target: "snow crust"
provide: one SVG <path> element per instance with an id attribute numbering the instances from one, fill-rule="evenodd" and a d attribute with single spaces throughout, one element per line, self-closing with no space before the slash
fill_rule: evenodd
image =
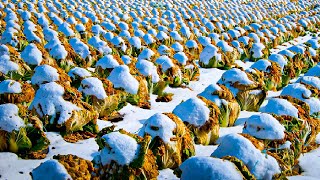
<path id="1" fill-rule="evenodd" d="M 129 40 L 130 44 L 134 47 L 138 48 L 139 50 L 141 47 L 141 41 L 139 37 L 131 37 Z"/>
<path id="2" fill-rule="evenodd" d="M 183 51 L 183 47 L 179 42 L 175 42 L 174 45 L 173 43 L 171 47 L 175 50 L 174 51 L 178 52 L 182 52 Z"/>
<path id="3" fill-rule="evenodd" d="M 207 87 L 206 87 L 204 91 L 199 94 L 199 96 L 201 96 L 213 102 L 219 107 L 221 107 L 222 104 L 227 104 L 228 102 L 226 100 L 222 99 L 220 99 L 218 95 L 214 95 L 212 94 L 213 92 L 223 90 L 216 84 L 212 84 Z"/>
<path id="4" fill-rule="evenodd" d="M 254 82 L 250 80 L 245 72 L 240 70 L 241 69 L 234 68 L 229 70 L 225 72 L 224 72 L 219 82 L 220 83 L 224 84 L 225 83 L 230 83 L 232 84 L 238 82 L 240 84 L 246 85 L 250 85 L 254 83 Z"/>
<path id="5" fill-rule="evenodd" d="M 272 114 L 273 113 L 277 115 L 286 115 L 298 118 L 298 109 L 295 107 L 288 101 L 284 99 L 274 98 L 270 98 L 272 99 L 269 99 L 266 105 L 261 107 L 259 110 L 261 112 L 268 113 Z"/>
<path id="6" fill-rule="evenodd" d="M 168 56 L 164 55 L 162 57 L 161 55 L 158 59 L 157 58 L 155 62 L 162 67 L 162 71 L 165 72 L 170 68 L 174 67 L 174 65 L 172 61 Z"/>
<path id="7" fill-rule="evenodd" d="M 259 60 L 253 64 L 250 68 L 260 70 L 258 71 L 268 72 L 267 68 L 271 66 L 271 62 L 267 60 L 263 59 L 261 59 Z"/>
<path id="8" fill-rule="evenodd" d="M 217 61 L 221 61 L 221 55 L 222 54 L 218 53 L 218 48 L 216 46 L 209 44 L 211 45 L 206 46 L 202 51 L 200 54 L 200 62 L 202 62 L 206 65 L 208 65 L 210 61 L 214 56 L 216 60 Z"/>
<path id="9" fill-rule="evenodd" d="M 246 125 L 243 130 L 243 133 L 245 133 L 258 138 L 261 139 L 265 139 L 274 140 L 283 139 L 285 135 L 285 133 L 284 135 L 285 130 L 284 126 L 280 124 L 278 120 L 273 117 L 272 115 L 264 113 L 262 113 L 258 115 L 254 115 L 250 117 L 246 120 Z"/>
<path id="10" fill-rule="evenodd" d="M 139 54 L 138 59 L 143 59 L 150 60 L 150 59 L 155 53 L 150 49 L 147 48 L 145 49 Z"/>
<path id="11" fill-rule="evenodd" d="M 81 92 L 82 92 L 87 96 L 94 96 L 99 99 L 104 99 L 108 96 L 107 95 L 104 89 L 102 81 L 95 77 L 89 77 L 87 78 L 82 80 L 81 83 L 81 84 L 78 90 Z"/>
<path id="12" fill-rule="evenodd" d="M 75 52 L 80 55 L 80 57 L 84 59 L 90 56 L 90 54 L 89 47 L 84 43 L 80 41 L 81 40 L 77 38 L 73 38 L 69 40 L 69 42 Z"/>
<path id="13" fill-rule="evenodd" d="M 199 99 L 195 97 L 187 100 L 176 106 L 176 107 L 173 111 L 173 113 L 179 117 L 182 121 L 187 122 L 197 127 L 204 125 L 209 119 L 210 110 L 209 109 L 204 102 Z"/>
<path id="14" fill-rule="evenodd" d="M 185 54 L 184 52 L 179 52 L 175 54 L 174 54 L 173 58 L 177 60 L 180 64 L 185 65 L 186 65 L 188 58 Z"/>
<path id="15" fill-rule="evenodd" d="M 110 54 L 112 51 L 113 50 L 109 47 L 108 46 L 106 42 L 101 40 L 99 36 L 95 36 L 91 37 L 88 41 L 88 45 L 89 44 L 99 51 L 100 53 L 105 54 Z M 123 41 L 120 37 L 116 37 L 112 39 L 112 43 L 117 42 L 118 44 L 114 46 L 119 47 L 117 46 L 123 42 Z M 120 41 L 115 41 L 118 40 Z M 117 40 L 114 40 L 115 39 Z"/>
<path id="16" fill-rule="evenodd" d="M 143 37 L 144 42 L 148 45 L 154 43 L 155 41 L 151 34 L 145 34 Z"/>
<path id="17" fill-rule="evenodd" d="M 183 180 L 204 179 L 211 179 L 213 178 L 217 180 L 223 180 L 228 179 L 237 180 L 241 180 L 243 179 L 242 175 L 236 168 L 234 164 L 228 161 L 210 157 L 192 157 L 183 162 L 180 166 L 180 168 L 182 172 L 181 179 Z"/>
<path id="18" fill-rule="evenodd" d="M 3 74 L 7 74 L 11 71 L 15 71 L 19 70 L 19 65 L 17 63 L 10 61 L 10 55 L 9 57 L 10 53 L 8 47 L 5 45 L 1 45 L 0 48 L 0 72 L 5 73 Z"/>
<path id="19" fill-rule="evenodd" d="M 169 54 L 169 50 L 170 50 L 167 46 L 163 45 L 160 45 L 158 49 L 159 50 L 157 50 L 160 55 L 168 55 Z"/>
<path id="20" fill-rule="evenodd" d="M 122 88 L 127 92 L 131 94 L 137 94 L 139 87 L 139 83 L 130 73 L 128 66 L 124 65 L 120 65 L 120 66 L 115 67 L 111 72 L 108 78 L 113 84 L 115 88 Z"/>
<path id="21" fill-rule="evenodd" d="M 208 37 L 202 36 L 198 38 L 199 43 L 204 46 L 210 45 L 211 43 L 211 39 Z"/>
<path id="22" fill-rule="evenodd" d="M 310 69 L 308 71 L 305 75 L 306 76 L 313 76 L 320 77 L 320 63 L 317 64 L 317 65 Z"/>
<path id="23" fill-rule="evenodd" d="M 114 58 L 112 55 L 107 55 L 105 56 L 99 60 L 96 64 L 96 67 L 101 67 L 103 69 L 107 69 L 107 68 L 109 69 L 114 68 L 120 65 L 119 64 Z"/>
<path id="24" fill-rule="evenodd" d="M 278 63 L 281 68 L 282 71 L 284 67 L 285 66 L 287 65 L 287 61 L 282 55 L 278 54 L 272 54 L 269 56 L 269 60 L 274 62 Z"/>
<path id="25" fill-rule="evenodd" d="M 313 76 L 303 76 L 296 81 L 302 83 L 303 83 L 311 86 L 316 88 L 316 89 L 320 90 L 320 78 Z"/>
<path id="26" fill-rule="evenodd" d="M 67 57 L 68 53 L 63 45 L 59 44 L 56 45 L 51 49 L 49 53 L 54 59 L 59 60 L 65 59 Z"/>
<path id="27" fill-rule="evenodd" d="M 34 65 L 40 65 L 40 64 L 42 61 L 42 54 L 40 50 L 39 50 L 35 44 L 32 43 L 27 46 L 26 47 L 21 53 L 21 57 L 27 64 Z"/>
<path id="28" fill-rule="evenodd" d="M 171 30 L 170 35 L 174 40 L 178 41 L 182 41 L 183 40 L 179 33 L 176 31 L 172 31 Z"/>
<path id="29" fill-rule="evenodd" d="M 146 120 L 142 129 L 140 133 L 142 135 L 146 133 L 150 135 L 151 135 L 152 138 L 158 137 L 162 139 L 165 143 L 171 143 L 171 141 L 170 139 L 175 137 L 175 134 L 174 136 L 173 132 L 176 127 L 176 125 L 173 120 L 172 120 L 168 117 L 165 115 L 160 113 L 156 113 L 156 114 L 152 116 L 148 119 Z"/>
<path id="30" fill-rule="evenodd" d="M 227 42 L 223 41 L 219 41 L 217 44 L 217 46 L 221 48 L 223 52 L 232 52 L 233 50 L 233 49 L 230 45 L 229 46 Z"/>
<path id="31" fill-rule="evenodd" d="M 199 46 L 197 44 L 194 40 L 190 40 L 185 43 L 187 44 L 185 44 L 187 48 L 196 48 Z"/>
<path id="32" fill-rule="evenodd" d="M 47 115 L 53 117 L 50 119 L 50 123 L 54 123 L 51 121 L 54 120 L 58 112 L 60 115 L 57 122 L 58 124 L 62 124 L 66 122 L 72 116 L 73 112 L 73 111 L 77 111 L 81 110 L 80 108 L 70 102 L 66 101 L 63 99 L 64 89 L 63 87 L 54 82 L 50 82 L 50 83 L 40 85 L 40 87 L 36 93 L 35 97 L 29 107 L 30 110 L 34 108 L 41 118 Z"/>
<path id="33" fill-rule="evenodd" d="M 21 85 L 19 82 L 12 80 L 5 80 L 1 82 L 0 83 L 0 94 L 5 94 L 16 93 L 14 94 L 20 93 L 22 92 Z"/>
<path id="34" fill-rule="evenodd" d="M 89 77 L 91 76 L 91 73 L 87 70 L 83 68 L 77 67 L 75 67 L 71 69 L 68 73 L 69 76 L 74 79 L 77 77 L 75 76 L 78 76 L 82 78 Z"/>
<path id="35" fill-rule="evenodd" d="M 238 134 L 229 134 L 222 137 L 218 140 L 219 145 L 217 149 L 213 152 L 211 156 L 221 158 L 228 155 L 233 156 L 243 161 L 247 166 L 251 173 L 253 173 L 257 179 L 271 179 L 274 174 L 280 173 L 280 168 L 277 162 L 273 157 L 266 154 L 261 153 L 260 150 L 256 149 L 254 145 L 250 141 L 244 137 Z"/>
<path id="36" fill-rule="evenodd" d="M 320 112 L 320 101 L 319 99 L 315 97 L 311 97 L 312 93 L 311 91 L 307 89 L 304 85 L 297 83 L 293 83 L 295 84 L 291 84 L 285 87 L 282 92 L 281 95 L 286 96 L 290 96 L 298 99 L 305 102 L 309 105 L 310 109 L 310 114 Z"/>
<path id="37" fill-rule="evenodd" d="M 148 77 L 146 76 L 151 76 L 152 80 L 153 83 L 157 83 L 160 79 L 159 74 L 158 76 L 157 68 L 152 62 L 145 60 L 142 59 L 140 60 L 136 63 L 136 67 L 138 70 L 142 75 Z"/>
<path id="38" fill-rule="evenodd" d="M 299 83 L 293 83 L 295 84 L 290 84 L 284 88 L 283 89 L 281 93 L 282 96 L 289 96 L 302 100 L 310 98 L 310 97 L 312 94 L 313 93 L 309 90 L 303 85 Z"/>
<path id="39" fill-rule="evenodd" d="M 101 150 L 100 155 L 102 165 L 110 164 L 112 162 L 110 161 L 115 161 L 120 165 L 129 165 L 132 161 L 138 157 L 140 148 L 140 145 L 138 145 L 135 139 L 127 135 L 123 134 L 119 132 L 112 132 L 101 137 L 107 143 L 109 147 L 105 147 Z"/>
<path id="40" fill-rule="evenodd" d="M 0 130 L 3 130 L 9 132 L 13 132 L 11 131 L 16 130 L 18 131 L 21 127 L 25 127 L 25 124 L 22 118 L 19 117 L 18 111 L 19 111 L 18 107 L 14 104 L 4 104 L 0 105 Z"/>
<path id="41" fill-rule="evenodd" d="M 48 82 L 52 82 L 57 81 L 59 80 L 59 76 L 58 72 L 54 67 L 47 65 L 40 65 L 42 66 L 38 66 L 35 68 L 35 72 L 31 79 L 31 83 L 39 85 Z"/>
<path id="42" fill-rule="evenodd" d="M 261 51 L 266 47 L 261 43 L 255 43 L 252 45 L 251 52 L 253 52 L 253 55 L 251 55 L 255 58 L 261 58 L 263 56 L 263 52 Z"/>
<path id="43" fill-rule="evenodd" d="M 59 179 L 63 180 L 62 179 L 66 180 L 68 179 L 72 179 L 63 165 L 58 162 L 58 160 L 52 159 L 53 160 L 48 160 L 42 163 L 36 168 L 32 171 L 32 178 L 35 180 L 39 180 L 46 179 L 50 180 Z"/>

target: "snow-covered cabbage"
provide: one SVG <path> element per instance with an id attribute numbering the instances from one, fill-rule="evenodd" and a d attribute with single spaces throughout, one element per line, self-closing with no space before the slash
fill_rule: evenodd
<path id="1" fill-rule="evenodd" d="M 151 140 L 151 136 L 147 135 L 143 137 L 143 138 L 125 131 L 124 130 L 114 131 L 114 126 L 108 127 L 101 130 L 96 139 L 99 146 L 99 153 L 94 157 L 93 162 L 95 169 L 95 177 L 117 178 L 124 179 L 136 178 L 138 177 L 142 179 L 152 179 L 157 177 L 159 173 L 157 169 L 156 158 L 148 147 Z"/>
<path id="2" fill-rule="evenodd" d="M 215 142 L 219 136 L 219 122 L 218 117 L 220 113 L 218 107 L 214 103 L 210 102 L 204 98 L 200 97 L 195 97 L 187 100 L 177 105 L 173 111 L 173 113 L 179 117 L 186 125 L 194 135 L 195 143 L 200 144 L 206 145 L 215 143 Z"/>
<path id="3" fill-rule="evenodd" d="M 23 107 L 19 107 L 14 104 L 9 103 L 0 105 L 0 152 L 11 152 L 16 153 L 23 158 L 27 158 L 38 159 L 45 158 L 48 150 L 49 142 L 45 135 L 43 131 L 42 125 L 39 119 L 35 117 L 29 116 Z"/>
<path id="4" fill-rule="evenodd" d="M 60 179 L 88 179 L 92 178 L 92 174 L 94 170 L 92 162 L 76 156 L 74 155 L 69 154 L 67 155 L 55 155 L 52 160 L 48 160 L 40 164 L 39 166 L 32 170 L 31 175 L 34 180 L 39 180 L 44 178 L 53 179 L 59 178 Z M 81 173 L 78 172 L 81 167 Z"/>
<path id="5" fill-rule="evenodd" d="M 221 158 L 225 156 L 233 156 L 237 158 L 243 162 L 248 168 L 253 175 L 258 179 L 272 179 L 273 176 L 281 172 L 278 164 L 276 160 L 272 156 L 262 153 L 261 150 L 257 149 L 251 141 L 239 134 L 230 134 L 222 137 L 219 141 L 219 145 L 217 149 L 213 152 L 211 156 Z"/>
<path id="6" fill-rule="evenodd" d="M 235 68 L 233 68 L 223 73 L 222 77 L 221 78 L 218 82 L 218 84 L 221 84 L 226 86 L 231 91 L 233 95 L 237 100 L 242 110 L 257 111 L 266 97 L 266 91 L 262 89 L 260 84 L 259 83 L 259 82 L 254 81 L 252 76 L 248 73 L 239 69 Z"/>
<path id="7" fill-rule="evenodd" d="M 219 123 L 221 127 L 233 126 L 234 123 L 238 117 L 240 113 L 240 107 L 238 103 L 230 91 L 226 87 L 222 85 L 212 84 L 207 87 L 203 92 L 198 95 L 201 96 L 212 102 L 218 106 L 220 111 L 219 119 Z"/>
<path id="8" fill-rule="evenodd" d="M 96 132 L 96 127 L 95 122 L 97 118 L 97 114 L 90 105 L 83 102 L 79 99 L 81 97 L 73 97 L 73 102 L 68 101 L 64 99 L 72 94 L 72 93 L 77 94 L 78 92 L 74 89 L 66 87 L 69 91 L 65 91 L 65 88 L 55 82 L 51 82 L 44 84 L 40 85 L 40 88 L 36 92 L 36 94 L 32 102 L 29 107 L 30 110 L 41 119 L 46 127 L 51 128 L 55 126 L 58 128 L 65 127 L 65 131 L 68 133 L 71 133 L 75 131 L 83 131 L 84 126 L 89 125 L 90 127 L 90 123 L 93 122 L 93 126 L 92 133 Z"/>
<path id="9" fill-rule="evenodd" d="M 264 113 L 258 115 L 254 115 L 250 117 L 246 120 L 244 130 L 243 128 L 243 133 L 245 133 L 260 139 L 279 140 L 283 139 L 285 136 L 285 130 L 284 126 L 279 123 L 272 115 Z"/>
<path id="10" fill-rule="evenodd" d="M 214 177 L 214 179 L 221 180 L 227 179 L 240 180 L 244 178 L 240 171 L 239 170 L 233 163 L 229 161 L 216 158 L 208 157 L 203 157 L 199 156 L 201 157 L 192 157 L 185 161 L 179 168 L 181 172 L 181 179 L 184 180 L 190 180 L 199 178 L 202 179 L 210 179 Z"/>
<path id="11" fill-rule="evenodd" d="M 176 168 L 184 161 L 195 154 L 194 146 L 189 129 L 185 125 L 178 117 L 173 114 L 169 113 L 163 114 L 157 113 L 146 120 L 143 127 L 139 133 L 142 137 L 147 134 L 151 136 L 152 140 L 149 147 L 153 152 L 157 159 L 159 169 L 172 168 Z"/>

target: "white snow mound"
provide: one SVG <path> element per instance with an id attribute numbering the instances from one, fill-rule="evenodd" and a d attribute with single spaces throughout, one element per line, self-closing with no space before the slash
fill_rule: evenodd
<path id="1" fill-rule="evenodd" d="M 286 115 L 298 118 L 298 109 L 294 106 L 288 101 L 284 99 L 274 98 L 268 100 L 267 104 L 259 109 L 260 112 L 268 113 L 272 114 L 273 113 L 277 115 Z"/>
<path id="2" fill-rule="evenodd" d="M 78 90 L 80 91 L 78 92 L 82 92 L 87 96 L 94 96 L 99 99 L 104 99 L 108 96 L 107 95 L 104 89 L 102 81 L 95 77 L 89 77 L 87 78 L 82 80 L 81 83 L 81 84 Z"/>
<path id="3" fill-rule="evenodd" d="M 188 159 L 180 165 L 180 168 L 182 172 L 181 177 L 182 180 L 206 179 L 224 180 L 227 179 L 238 180 L 242 180 L 243 178 L 241 173 L 239 172 L 234 164 L 228 161 L 216 158 L 210 157 L 203 157 L 199 156 L 201 157 L 192 157 Z"/>
<path id="4" fill-rule="evenodd" d="M 40 180 L 44 179 L 51 180 L 59 179 L 63 180 L 72 179 L 63 165 L 58 162 L 58 160 L 52 159 L 53 160 L 48 160 L 43 163 L 42 163 L 36 168 L 32 170 L 32 179 L 36 180 Z"/>
<path id="5" fill-rule="evenodd" d="M 171 143 L 170 138 L 175 137 L 173 133 L 174 129 L 176 128 L 176 124 L 170 118 L 165 115 L 160 113 L 156 113 L 156 114 L 152 116 L 148 119 L 145 122 L 143 127 L 141 131 L 141 135 L 144 135 L 145 133 L 149 134 L 152 138 L 158 137 L 162 139 L 165 143 Z"/>
<path id="6" fill-rule="evenodd" d="M 100 155 L 101 161 L 103 165 L 109 164 L 112 162 L 110 161 L 115 161 L 120 165 L 129 165 L 133 160 L 137 158 L 139 153 L 140 145 L 138 145 L 135 139 L 127 135 L 123 134 L 119 132 L 113 132 L 102 136 L 102 137 L 108 145 L 108 147 L 105 147 L 101 150 Z"/>
<path id="7" fill-rule="evenodd" d="M 230 83 L 232 84 L 238 82 L 239 84 L 246 85 L 250 85 L 254 83 L 254 82 L 250 80 L 245 72 L 240 70 L 241 69 L 233 68 L 223 73 L 221 79 L 220 78 L 219 83 L 225 84 L 226 83 Z"/>
<path id="8" fill-rule="evenodd" d="M 221 54 L 218 53 L 218 48 L 213 45 L 209 44 L 211 45 L 206 46 L 202 51 L 200 54 L 200 62 L 205 63 L 203 64 L 208 65 L 210 61 L 214 56 L 216 61 L 221 61 Z"/>
<path id="9" fill-rule="evenodd" d="M 247 119 L 245 124 L 246 124 L 243 130 L 243 133 L 245 133 L 260 139 L 277 140 L 283 139 L 285 135 L 285 133 L 284 135 L 285 130 L 284 126 L 280 124 L 278 120 L 273 117 L 272 115 L 264 113 L 262 113 L 258 115 L 253 115 Z"/>
<path id="10" fill-rule="evenodd" d="M 35 85 L 35 84 L 39 85 L 44 83 L 57 81 L 59 80 L 59 76 L 58 72 L 54 67 L 47 65 L 40 65 L 42 66 L 38 66 L 35 68 L 35 72 L 31 79 L 31 83 Z"/>
<path id="11" fill-rule="evenodd" d="M 219 145 L 217 149 L 210 156 L 221 158 L 225 156 L 233 156 L 241 160 L 248 168 L 252 174 L 254 174 L 257 179 L 269 179 L 271 180 L 273 175 L 281 172 L 279 166 L 277 162 L 273 157 L 266 154 L 261 153 L 249 140 L 242 136 L 238 134 L 229 134 L 222 137 L 218 140 Z"/>
<path id="12" fill-rule="evenodd" d="M 16 93 L 14 94 L 20 93 L 22 92 L 21 85 L 19 82 L 12 80 L 5 80 L 1 82 L 0 83 L 0 94 L 5 94 Z"/>
<path id="13" fill-rule="evenodd" d="M 179 117 L 182 121 L 187 122 L 197 127 L 204 125 L 209 118 L 210 111 L 209 109 L 203 101 L 198 98 L 194 97 L 187 100 L 176 106 L 176 107 L 173 111 L 173 113 Z"/>
<path id="14" fill-rule="evenodd" d="M 18 114 L 19 109 L 18 108 L 15 104 L 4 104 L 0 105 L 0 130 L 5 130 L 3 131 L 11 132 L 14 130 L 19 130 L 20 128 L 25 126 L 24 120 L 20 118 Z"/>
<path id="15" fill-rule="evenodd" d="M 75 79 L 77 75 L 78 76 L 82 78 L 89 77 L 91 76 L 91 73 L 87 70 L 83 68 L 77 67 L 75 67 L 69 71 L 68 74 L 71 78 Z"/>
<path id="16" fill-rule="evenodd" d="M 130 73 L 128 66 L 124 65 L 119 65 L 121 66 L 118 66 L 112 70 L 108 78 L 113 84 L 114 86 L 114 88 L 122 88 L 127 92 L 133 94 L 137 94 L 138 92 L 139 87 L 139 83 Z"/>
<path id="17" fill-rule="evenodd" d="M 28 109 L 32 110 L 34 108 L 41 118 L 42 117 L 48 115 L 48 116 L 52 116 L 50 123 L 54 123 L 55 122 L 51 122 L 56 118 L 57 113 L 59 116 L 57 123 L 61 124 L 65 123 L 68 119 L 72 117 L 73 111 L 77 111 L 81 110 L 79 107 L 72 103 L 64 100 L 62 96 L 63 96 L 64 92 L 64 88 L 58 84 L 54 82 L 50 82 L 50 83 L 40 85 L 40 87 L 37 91 L 35 97 L 32 102 Z"/>
<path id="18" fill-rule="evenodd" d="M 39 50 L 35 44 L 32 43 L 25 47 L 25 48 L 21 53 L 21 57 L 27 64 L 34 65 L 40 65 L 40 64 L 42 61 L 42 54 L 40 50 Z"/>
<path id="19" fill-rule="evenodd" d="M 119 63 L 115 60 L 117 59 L 114 59 L 112 55 L 107 55 L 105 56 L 99 60 L 96 64 L 96 67 L 100 67 L 99 66 L 103 69 L 115 68 L 115 67 L 119 66 Z"/>

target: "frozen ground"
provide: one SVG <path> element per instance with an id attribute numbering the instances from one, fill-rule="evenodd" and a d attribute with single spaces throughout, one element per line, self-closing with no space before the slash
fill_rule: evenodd
<path id="1" fill-rule="evenodd" d="M 0 157 L 1 161 L 0 166 L 0 179 L 15 179 L 20 180 L 27 179 L 31 179 L 29 172 L 40 164 L 40 163 L 52 158 L 54 155 L 61 154 L 73 154 L 91 161 L 98 150 L 98 146 L 93 138 L 75 143 L 71 143 L 65 142 L 59 134 L 54 132 L 48 132 L 47 135 L 51 143 L 49 153 L 46 159 L 40 160 L 27 160 L 19 159 L 14 153 L 0 153 Z M 166 91 L 174 94 L 172 102 L 167 103 L 155 102 L 155 96 L 152 96 L 152 106 L 151 110 L 145 110 L 129 104 L 119 112 L 124 115 L 124 120 L 114 124 L 119 128 L 122 128 L 130 132 L 136 133 L 142 126 L 145 120 L 157 112 L 170 112 L 182 101 L 195 96 L 201 92 L 210 84 L 216 83 L 220 78 L 224 71 L 217 69 L 201 69 L 199 82 L 191 82 L 188 88 L 167 88 Z M 319 159 L 320 155 L 320 148 L 302 155 L 299 160 L 301 166 L 304 171 L 301 176 L 291 177 L 289 178 L 294 180 L 299 179 L 320 179 L 320 163 Z M 220 137 L 232 133 L 238 133 L 242 132 L 243 124 L 244 120 L 257 112 L 252 112 L 242 111 L 234 127 L 220 128 Z M 209 146 L 196 145 L 196 156 L 208 156 L 218 147 L 213 145 Z M 158 179 L 177 179 L 170 168 L 169 169 L 161 170 Z M 100 129 L 112 125 L 112 123 L 105 121 L 99 121 L 98 123 Z M 279 95 L 280 92 L 270 92 L 268 97 Z M 320 143 L 320 135 L 318 135 L 317 142 Z"/>
<path id="2" fill-rule="evenodd" d="M 144 109 L 128 104 L 118 112 L 125 118 L 115 123 L 108 121 L 98 120 L 99 129 L 114 125 L 131 133 L 138 133 L 149 118 L 157 113 L 172 112 L 181 102 L 195 97 L 209 86 L 221 82 L 234 93 L 237 85 L 257 85 L 258 89 L 250 91 L 250 95 L 265 94 L 261 89 L 275 87 L 271 82 L 260 83 L 265 72 L 272 81 L 277 81 L 273 74 L 284 75 L 280 80 L 285 84 L 288 71 L 291 80 L 292 72 L 298 73 L 280 53 L 292 58 L 295 53 L 301 54 L 306 62 L 292 62 L 297 67 L 310 68 L 309 58 L 320 58 L 320 33 L 314 33 L 320 30 L 320 1 L 301 0 L 297 1 L 287 0 L 256 1 L 252 0 L 210 1 L 181 1 L 169 0 L 165 2 L 154 1 L 82 0 L 78 1 L 70 0 L 30 0 L 22 1 L 4 0 L 0 2 L 0 87 L 0 94 L 22 93 L 19 83 L 44 84 L 37 88 L 32 104 L 24 105 L 36 109 L 39 117 L 59 115 L 58 124 L 63 124 L 77 107 L 62 97 L 66 89 L 63 82 L 66 76 L 51 65 L 57 65 L 71 76 L 73 85 L 83 96 L 87 102 L 92 103 L 92 95 L 105 102 L 109 101 L 106 90 L 109 84 L 103 83 L 97 78 L 108 78 L 112 87 L 131 94 L 144 91 L 140 76 L 155 83 L 160 80 L 167 83 L 167 76 L 174 76 L 174 81 L 169 83 L 180 88 L 167 87 L 164 92 L 173 94 L 171 102 L 156 102 L 157 95 L 150 95 L 151 109 Z M 244 137 L 233 133 L 242 133 L 244 129 L 258 135 L 262 139 L 281 139 L 284 135 L 284 128 L 276 119 L 258 118 L 257 124 L 251 116 L 260 112 L 241 111 L 239 116 L 233 127 L 220 127 L 218 145 L 195 145 L 195 158 L 187 159 L 181 168 L 189 179 L 209 179 L 196 176 L 209 175 L 210 179 L 221 179 L 222 174 L 239 174 L 235 168 L 224 168 L 222 160 L 207 157 L 213 153 L 215 157 L 221 158 L 229 153 L 242 161 L 258 179 L 270 179 L 273 174 L 281 172 L 277 162 L 265 153 L 268 147 L 256 147 Z M 15 153 L 0 152 L 0 179 L 17 180 L 31 179 L 30 172 L 41 164 L 59 154 L 63 155 L 72 154 L 91 161 L 98 153 L 99 148 L 94 138 L 79 141 L 75 143 L 66 142 L 58 132 L 45 132 L 50 142 L 49 151 L 45 159 L 39 160 L 27 160 L 19 158 Z M 118 133 L 112 133 L 112 141 L 104 152 L 110 155 L 101 155 L 102 162 L 121 153 L 121 165 L 128 164 L 137 156 L 136 149 L 137 142 L 127 136 L 124 142 L 117 137 L 123 136 Z M 290 179 L 320 179 L 320 148 L 300 156 L 299 163 L 303 171 L 301 175 L 288 177 Z M 302 96 L 309 93 L 300 93 L 300 89 L 285 89 L 275 92 L 269 91 L 262 107 L 266 106 L 270 113 L 282 109 L 274 107 L 271 99 L 282 94 L 291 95 L 301 94 L 301 101 L 312 102 L 311 95 Z M 193 81 L 185 87 L 177 85 L 175 81 L 185 80 L 185 73 L 193 73 L 195 64 L 199 64 L 203 67 L 217 67 L 226 68 L 235 66 L 240 69 L 232 69 L 223 75 L 227 71 L 214 68 L 206 69 L 200 68 L 200 76 L 198 81 Z M 13 108 L 6 108 L 11 114 L 3 110 L 1 131 L 23 123 Z M 186 108 L 180 115 L 194 109 L 192 118 L 186 118 L 186 122 L 208 119 L 210 106 L 203 108 Z M 159 179 L 178 179 L 171 169 L 160 170 Z M 319 96 L 312 97 L 317 106 L 310 106 L 313 112 L 320 112 Z M 298 116 L 298 109 L 288 102 L 284 107 L 289 107 L 291 114 Z M 0 149 L 14 151 L 14 147 L 6 145 L 0 137 Z M 242 69 L 250 71 L 252 77 L 259 76 L 256 80 L 247 77 Z M 211 168 L 197 168 L 197 164 L 210 164 L 212 159 Z M 160 129 L 165 124 L 172 130 L 173 125 L 162 119 Z M 214 103 L 221 107 L 227 101 L 219 99 Z M 47 172 L 40 171 L 41 177 L 51 178 Z M 34 73 L 30 80 L 28 76 L 29 66 Z M 163 139 L 169 139 L 174 132 L 170 131 Z M 21 71 L 22 77 L 17 77 L 12 72 Z M 17 118 L 15 123 L 8 123 L 11 117 Z M 114 148 L 114 142 L 120 142 L 119 149 Z M 312 84 L 320 84 L 320 74 L 317 82 L 312 79 Z M 272 61 L 278 63 L 280 70 L 272 65 Z M 238 98 L 239 104 L 246 109 L 246 103 L 241 102 Z M 206 108 L 208 113 L 202 116 L 201 111 Z M 106 113 L 102 112 L 100 118 L 107 118 Z M 280 132 L 278 136 L 272 136 L 272 132 Z M 315 140 L 320 144 L 320 133 Z M 254 68 L 263 70 L 254 74 Z M 248 62 L 247 60 L 257 61 L 259 58 L 260 63 Z M 189 159 L 199 159 L 193 162 L 188 164 Z M 289 81 L 294 84 L 299 77 Z M 67 179 L 53 176 L 53 179 Z M 239 151 L 238 157 L 232 152 Z M 287 42 L 291 37 L 299 37 Z M 52 175 L 56 173 L 48 168 Z M 108 174 L 115 174 L 109 169 Z M 126 101 L 132 100 L 130 95 Z M 273 49 L 276 44 L 282 44 Z M 72 66 L 77 67 L 69 71 Z M 99 177 L 103 176 L 100 170 Z M 191 151 L 186 151 L 187 156 Z"/>

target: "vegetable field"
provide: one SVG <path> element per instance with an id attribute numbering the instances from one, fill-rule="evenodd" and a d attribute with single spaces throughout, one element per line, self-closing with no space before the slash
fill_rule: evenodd
<path id="1" fill-rule="evenodd" d="M 215 179 L 320 179 L 320 0 L 225 0 L 185 0 L 151 1 L 103 0 L 2 0 L 0 7 L 0 179 L 58 179 L 137 179 Z"/>

